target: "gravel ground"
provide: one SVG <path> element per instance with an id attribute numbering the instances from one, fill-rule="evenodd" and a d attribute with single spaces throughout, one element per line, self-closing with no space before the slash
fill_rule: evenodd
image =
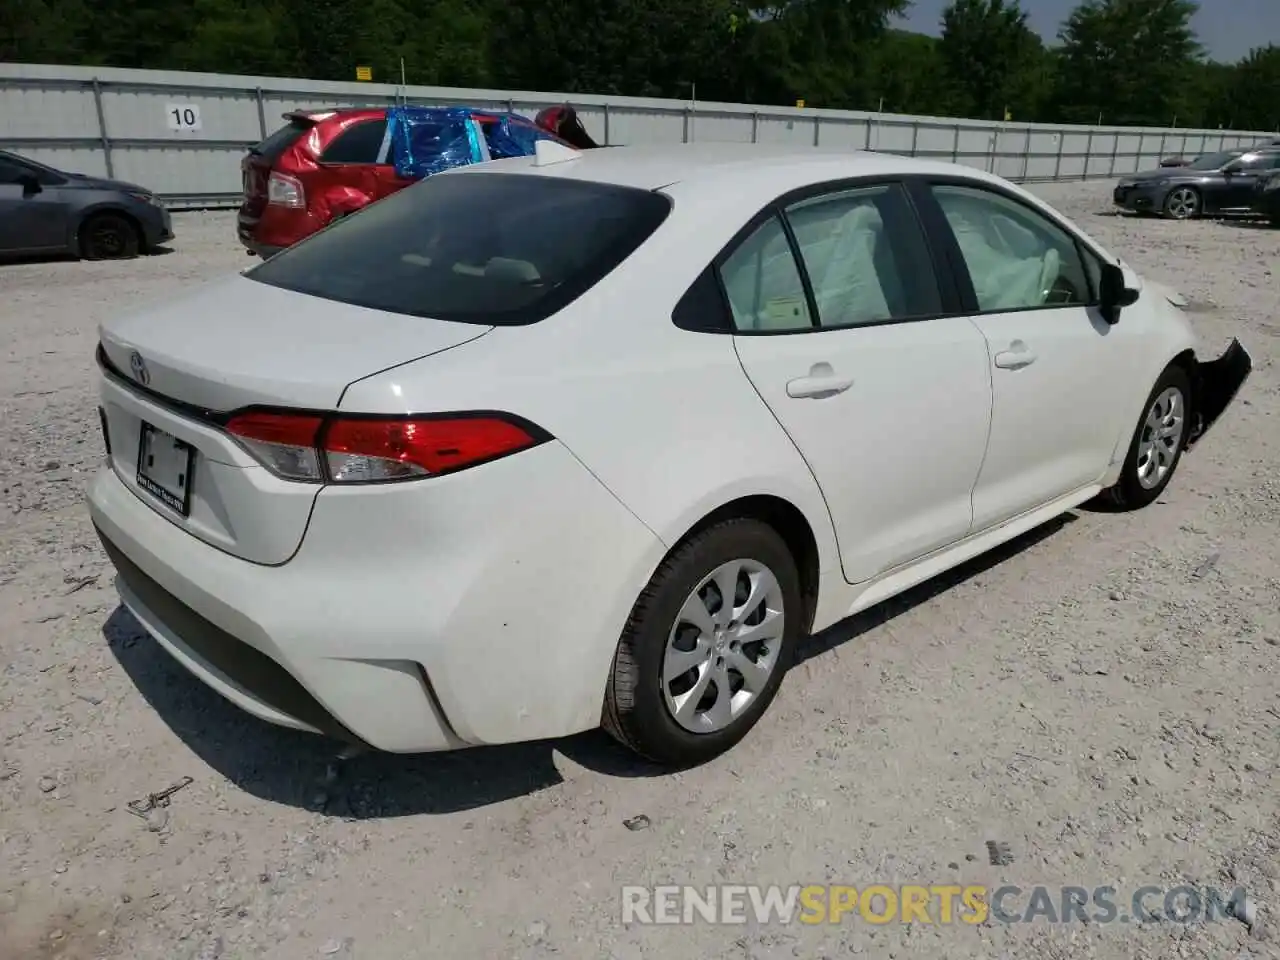
<path id="1" fill-rule="evenodd" d="M 1236 958 L 1280 955 L 1280 801 L 1277 797 L 1280 487 L 1280 374 L 1275 366 L 1280 232 L 1224 222 L 1171 223 L 1111 216 L 1105 183 L 1037 188 L 1140 269 L 1185 293 L 1207 349 L 1217 352 L 1237 333 L 1255 355 L 1255 373 L 1234 409 L 1184 464 L 1165 499 L 1134 516 L 1078 512 L 984 560 L 814 639 L 761 728 L 728 756 L 695 771 L 665 775 L 635 764 L 600 733 L 558 742 L 427 757 L 337 756 L 329 743 L 250 720 L 182 672 L 116 607 L 109 566 L 87 523 L 81 490 L 101 457 L 91 373 L 96 324 L 105 317 L 245 265 L 228 213 L 178 215 L 173 252 L 130 263 L 53 262 L 0 265 L 0 926 L 0 958 L 162 960 L 269 957 L 752 958 L 807 957 Z M 1121 904 L 1141 884 L 1245 886 L 1258 903 L 1255 923 L 872 925 L 854 917 L 837 926 L 622 926 L 618 885 L 666 883 L 1113 884 Z M 145 821 L 129 813 L 128 802 L 191 776 L 166 811 Z M 1008 843 L 1012 863 L 989 865 L 987 840 Z"/>

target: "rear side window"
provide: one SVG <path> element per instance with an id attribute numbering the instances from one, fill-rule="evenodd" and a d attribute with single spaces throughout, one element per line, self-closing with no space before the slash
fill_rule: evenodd
<path id="1" fill-rule="evenodd" d="M 330 300 L 401 314 L 472 323 L 511 325 L 534 323 L 564 308 L 616 268 L 660 226 L 671 210 L 670 198 L 655 192 L 564 178 L 476 171 L 432 176 L 339 221 L 245 273 L 247 277 L 266 284 Z"/>
<path id="2" fill-rule="evenodd" d="M 386 131 L 386 120 L 384 118 L 359 122 L 349 127 L 337 136 L 324 150 L 319 158 L 322 163 L 374 164 L 378 161 Z"/>
<path id="3" fill-rule="evenodd" d="M 296 119 L 277 130 L 249 150 L 252 155 L 261 157 L 272 163 L 292 146 L 307 131 L 314 125 L 310 121 Z"/>

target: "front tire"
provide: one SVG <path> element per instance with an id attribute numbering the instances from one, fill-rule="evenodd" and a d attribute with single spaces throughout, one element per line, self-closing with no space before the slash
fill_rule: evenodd
<path id="1" fill-rule="evenodd" d="M 1170 218 L 1178 220 L 1186 220 L 1198 217 L 1202 211 L 1202 199 L 1200 193 L 1192 187 L 1175 187 L 1167 196 L 1164 205 L 1164 213 Z"/>
<path id="2" fill-rule="evenodd" d="M 740 518 L 722 521 L 688 538 L 664 560 L 635 604 L 616 651 L 602 715 L 602 726 L 619 741 L 648 759 L 667 766 L 686 767 L 707 761 L 733 747 L 754 726 L 774 698 L 793 656 L 805 622 L 799 572 L 786 543 L 773 528 L 757 520 Z"/>
<path id="3" fill-rule="evenodd" d="M 1177 365 L 1169 365 L 1162 374 L 1151 391 L 1134 434 L 1118 482 L 1102 494 L 1103 500 L 1119 510 L 1135 510 L 1149 505 L 1161 495 L 1171 480 L 1180 460 L 1190 434 L 1192 413 L 1190 380 L 1185 370 Z"/>
<path id="4" fill-rule="evenodd" d="M 138 229 L 132 220 L 121 214 L 106 212 L 93 215 L 81 226 L 79 233 L 81 256 L 87 260 L 108 260 L 131 259 L 139 255 L 142 244 Z"/>

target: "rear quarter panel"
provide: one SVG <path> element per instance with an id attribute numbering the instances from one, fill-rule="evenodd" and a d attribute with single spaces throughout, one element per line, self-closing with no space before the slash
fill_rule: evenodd
<path id="1" fill-rule="evenodd" d="M 787 500 L 806 516 L 817 541 L 822 570 L 838 569 L 838 557 L 826 504 L 805 462 L 744 375 L 730 336 L 694 333 L 677 329 L 670 318 L 675 302 L 733 231 L 689 229 L 698 214 L 690 209 L 683 217 L 672 216 L 623 266 L 558 315 L 531 326 L 500 328 L 472 344 L 353 383 L 342 397 L 341 409 L 365 412 L 427 412 L 472 409 L 504 410 L 529 418 L 557 437 L 642 521 L 669 547 L 708 514 L 737 497 L 768 494 Z"/>

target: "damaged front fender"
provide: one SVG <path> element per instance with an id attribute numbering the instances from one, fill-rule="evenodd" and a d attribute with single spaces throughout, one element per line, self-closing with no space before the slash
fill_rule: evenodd
<path id="1" fill-rule="evenodd" d="M 1220 417 L 1234 399 L 1252 371 L 1252 359 L 1239 340 L 1234 338 L 1223 354 L 1215 360 L 1196 362 L 1194 373 L 1195 401 L 1194 405 L 1195 425 L 1186 445 L 1188 449 L 1198 441 Z"/>

